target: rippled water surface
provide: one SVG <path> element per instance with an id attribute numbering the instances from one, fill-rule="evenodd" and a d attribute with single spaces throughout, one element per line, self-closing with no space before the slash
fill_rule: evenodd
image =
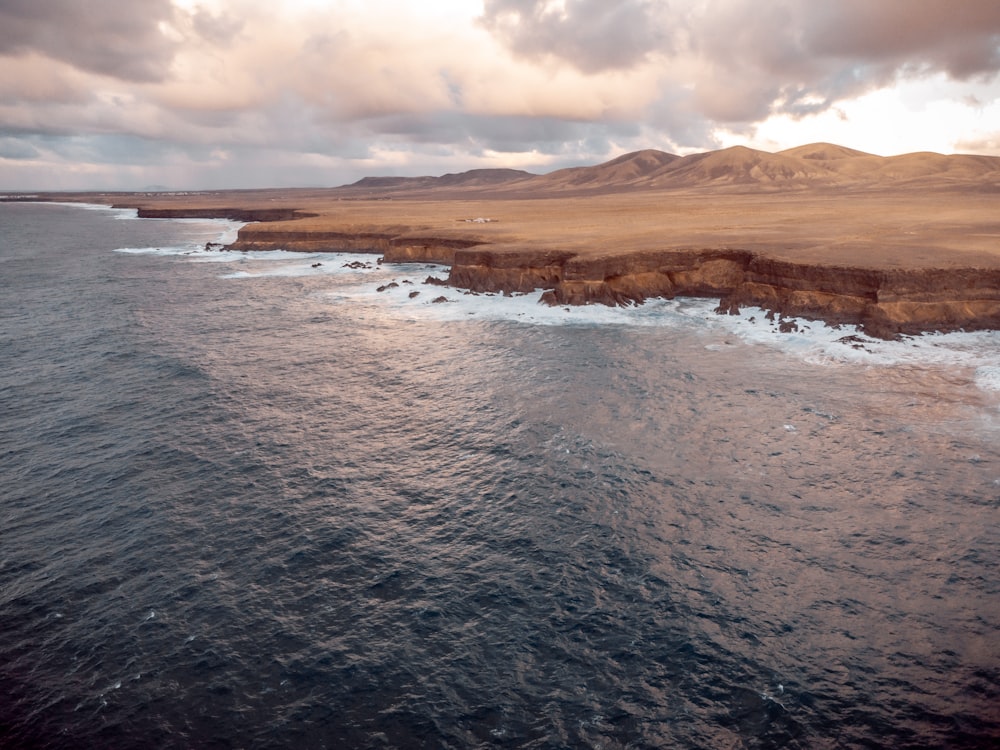
<path id="1" fill-rule="evenodd" d="M 676 747 L 709 748 L 997 747 L 1000 737 L 1000 338 L 995 334 L 937 336 L 889 344 L 851 340 L 816 323 L 800 334 L 778 336 L 762 314 L 722 319 L 702 301 L 661 302 L 630 310 L 541 308 L 533 298 L 472 297 L 421 282 L 441 269 L 378 265 L 374 256 L 359 257 L 227 254 L 198 250 L 230 228 L 217 223 L 149 221 L 106 210 L 0 204 L 0 746 L 61 748 Z"/>

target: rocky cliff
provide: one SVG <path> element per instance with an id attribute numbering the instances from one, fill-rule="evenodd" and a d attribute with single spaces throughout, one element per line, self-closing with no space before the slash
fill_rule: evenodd
<path id="1" fill-rule="evenodd" d="M 302 212 L 296 209 L 286 208 L 249 208 L 227 207 L 194 208 L 190 207 L 176 208 L 160 208 L 145 206 L 137 206 L 134 202 L 113 205 L 117 208 L 137 208 L 137 214 L 139 218 L 157 218 L 226 219 L 239 222 L 273 222 L 313 217 L 317 214 Z"/>
<path id="2" fill-rule="evenodd" d="M 346 252 L 380 254 L 386 262 L 420 262 L 452 265 L 457 250 L 481 244 L 481 240 L 474 237 L 453 237 L 427 236 L 417 233 L 400 232 L 400 228 L 389 228 L 382 230 L 368 228 L 348 231 L 334 231 L 319 229 L 274 229 L 257 225 L 250 225 L 239 230 L 237 241 L 228 247 L 232 250 L 248 251 L 294 250 L 300 252 Z"/>
<path id="3" fill-rule="evenodd" d="M 734 313 L 744 306 L 760 307 L 774 314 L 824 320 L 831 324 L 859 324 L 870 335 L 886 338 L 929 331 L 1000 329 L 1000 270 L 968 268 L 948 269 L 887 270 L 790 263 L 747 251 L 728 249 L 694 249 L 687 251 L 646 252 L 602 258 L 555 253 L 522 253 L 500 254 L 474 249 L 457 252 L 449 277 L 450 284 L 479 291 L 526 291 L 537 288 L 546 289 L 541 301 L 554 305 L 606 304 L 611 305 L 639 304 L 648 298 L 686 296 L 720 298 L 719 313 Z"/>
<path id="4" fill-rule="evenodd" d="M 432 262 L 450 266 L 449 285 L 478 292 L 525 292 L 544 288 L 543 302 L 553 305 L 603 304 L 620 306 L 641 303 L 648 298 L 686 296 L 718 298 L 720 313 L 735 313 L 742 307 L 757 306 L 777 315 L 820 319 L 832 324 L 858 324 L 870 335 L 886 338 L 929 331 L 1000 329 L 1000 268 L 970 268 L 880 269 L 790 262 L 767 257 L 764 253 L 739 249 L 700 248 L 608 254 L 604 256 L 566 250 L 484 244 L 478 237 L 444 237 L 387 231 L 265 231 L 260 225 L 245 227 L 231 249 L 358 252 L 381 254 L 387 262 Z"/>

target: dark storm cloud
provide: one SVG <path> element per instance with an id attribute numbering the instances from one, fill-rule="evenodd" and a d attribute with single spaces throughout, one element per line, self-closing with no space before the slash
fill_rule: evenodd
<path id="1" fill-rule="evenodd" d="M 995 74 L 1000 68 L 1000 3 L 995 0 L 839 0 L 835 3 L 816 3 L 811 5 L 803 41 L 805 50 L 817 56 L 864 60 L 874 63 L 887 62 L 898 65 L 910 64 L 943 71 L 958 79 L 985 74 Z"/>
<path id="2" fill-rule="evenodd" d="M 706 113 L 721 120 L 756 120 L 775 112 L 801 115 L 828 109 L 835 102 L 889 84 L 899 77 L 943 72 L 956 79 L 994 75 L 1000 68 L 1000 3 L 995 0 L 879 0 L 839 0 L 835 3 L 817 3 L 806 0 L 788 0 L 763 9 L 745 3 L 718 0 L 708 7 L 718 9 L 718 15 L 692 20 L 696 32 L 692 37 L 719 74 L 715 77 L 733 85 L 715 86 L 715 95 L 706 98 Z"/>
<path id="3" fill-rule="evenodd" d="M 817 29 L 813 6 L 799 0 L 788 0 L 763 6 L 740 0 L 712 0 L 703 6 L 700 14 L 690 14 L 683 20 L 688 29 L 686 52 L 695 65 L 693 114 L 724 123 L 744 123 L 762 120 L 776 111 L 799 116 L 824 110 L 841 98 L 861 93 L 891 80 L 895 69 L 888 63 L 875 64 L 861 56 L 851 57 L 820 54 L 809 46 L 823 33 Z"/>
<path id="4" fill-rule="evenodd" d="M 0 180 L 7 185 L 95 181 L 94 185 L 184 184 L 295 184 L 301 178 L 323 183 L 323 169 L 337 183 L 392 168 L 402 174 L 432 173 L 499 164 L 541 169 L 599 161 L 622 151 L 650 147 L 676 151 L 709 149 L 736 138 L 787 139 L 781 129 L 798 126 L 810 135 L 828 119 L 792 125 L 783 117 L 768 131 L 769 116 L 840 112 L 846 128 L 879 130 L 863 110 L 854 122 L 850 100 L 880 88 L 911 92 L 895 113 L 914 111 L 913 129 L 930 132 L 931 101 L 979 109 L 983 123 L 956 123 L 952 140 L 966 150 L 997 150 L 996 110 L 1000 59 L 1000 0 L 483 0 L 481 18 L 470 28 L 471 9 L 450 25 L 425 5 L 396 0 L 270 4 L 255 0 L 199 2 L 168 0 L 0 0 Z M 862 134 L 853 146 L 873 151 Z"/>
<path id="5" fill-rule="evenodd" d="M 140 2 L 123 2 L 110 0 L 0 0 L 0 55 L 21 55 L 34 53 L 59 60 L 84 70 L 130 81 L 157 81 L 163 79 L 176 45 L 166 38 L 158 25 L 172 18 L 174 12 L 169 0 L 144 0 Z"/>
<path id="6" fill-rule="evenodd" d="M 513 52 L 526 57 L 553 56 L 585 73 L 631 68 L 651 61 L 670 74 L 690 77 L 700 115 L 722 122 L 752 122 L 778 111 L 798 116 L 828 109 L 835 101 L 890 84 L 895 78 L 942 72 L 956 79 L 995 75 L 1000 69 L 1000 0 L 839 0 L 830 3 L 811 0 L 706 0 L 700 3 L 660 0 L 607 3 L 597 0 L 566 0 L 563 6 L 543 0 L 486 0 L 482 24 Z"/>
<path id="7" fill-rule="evenodd" d="M 756 89 L 764 96 L 772 92 L 785 98 L 791 112 L 806 99 L 832 100 L 890 83 L 896 76 L 943 72 L 958 80 L 976 75 L 994 75 L 1000 68 L 1000 3 L 995 0 L 839 0 L 835 3 L 818 3 L 805 0 L 787 0 L 763 8 L 742 1 L 714 0 L 703 18 L 690 18 L 694 48 L 741 84 Z"/>
<path id="8" fill-rule="evenodd" d="M 565 60 L 585 73 L 630 68 L 643 61 L 651 51 L 664 49 L 669 39 L 654 18 L 656 4 L 651 0 L 619 0 L 615 3 L 604 0 L 566 0 L 563 6 L 540 0 L 485 0 L 481 23 L 516 53 L 533 59 L 549 55 Z"/>

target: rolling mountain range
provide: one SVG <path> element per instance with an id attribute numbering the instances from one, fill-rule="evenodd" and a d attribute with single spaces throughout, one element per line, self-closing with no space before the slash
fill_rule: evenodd
<path id="1" fill-rule="evenodd" d="M 342 189 L 390 194 L 397 192 L 432 193 L 460 191 L 530 194 L 584 194 L 649 189 L 727 188 L 737 190 L 797 190 L 815 188 L 877 188 L 896 187 L 971 188 L 984 191 L 1000 191 L 1000 157 L 958 154 L 948 155 L 926 152 L 883 157 L 827 143 L 814 143 L 774 153 L 738 146 L 683 157 L 651 149 L 626 154 L 599 165 L 568 168 L 541 175 L 513 169 L 479 169 L 436 177 L 367 177 Z"/>

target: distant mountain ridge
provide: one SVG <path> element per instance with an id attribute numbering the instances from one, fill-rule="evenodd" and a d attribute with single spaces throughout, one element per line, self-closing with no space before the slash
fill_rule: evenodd
<path id="1" fill-rule="evenodd" d="M 974 186 L 981 189 L 1000 190 L 1000 157 L 958 154 L 948 155 L 926 152 L 883 157 L 828 143 L 813 143 L 772 153 L 741 146 L 683 156 L 651 149 L 628 153 L 598 165 L 567 168 L 541 175 L 514 169 L 478 169 L 435 177 L 365 177 L 344 189 L 392 192 L 440 192 L 458 189 L 496 193 L 547 194 L 580 194 L 647 189 L 731 188 L 740 189 L 789 190 L 830 187 Z"/>
<path id="2" fill-rule="evenodd" d="M 653 149 L 649 149 L 626 154 L 596 166 L 572 167 L 533 177 L 532 187 L 546 187 L 550 189 L 566 189 L 626 184 L 638 181 L 667 167 L 682 157 Z"/>
<path id="3" fill-rule="evenodd" d="M 451 173 L 440 176 L 398 177 L 365 177 L 345 187 L 382 189 L 387 188 L 417 188 L 477 186 L 503 184 L 538 176 L 527 171 L 502 168 L 471 169 L 460 173 Z"/>

